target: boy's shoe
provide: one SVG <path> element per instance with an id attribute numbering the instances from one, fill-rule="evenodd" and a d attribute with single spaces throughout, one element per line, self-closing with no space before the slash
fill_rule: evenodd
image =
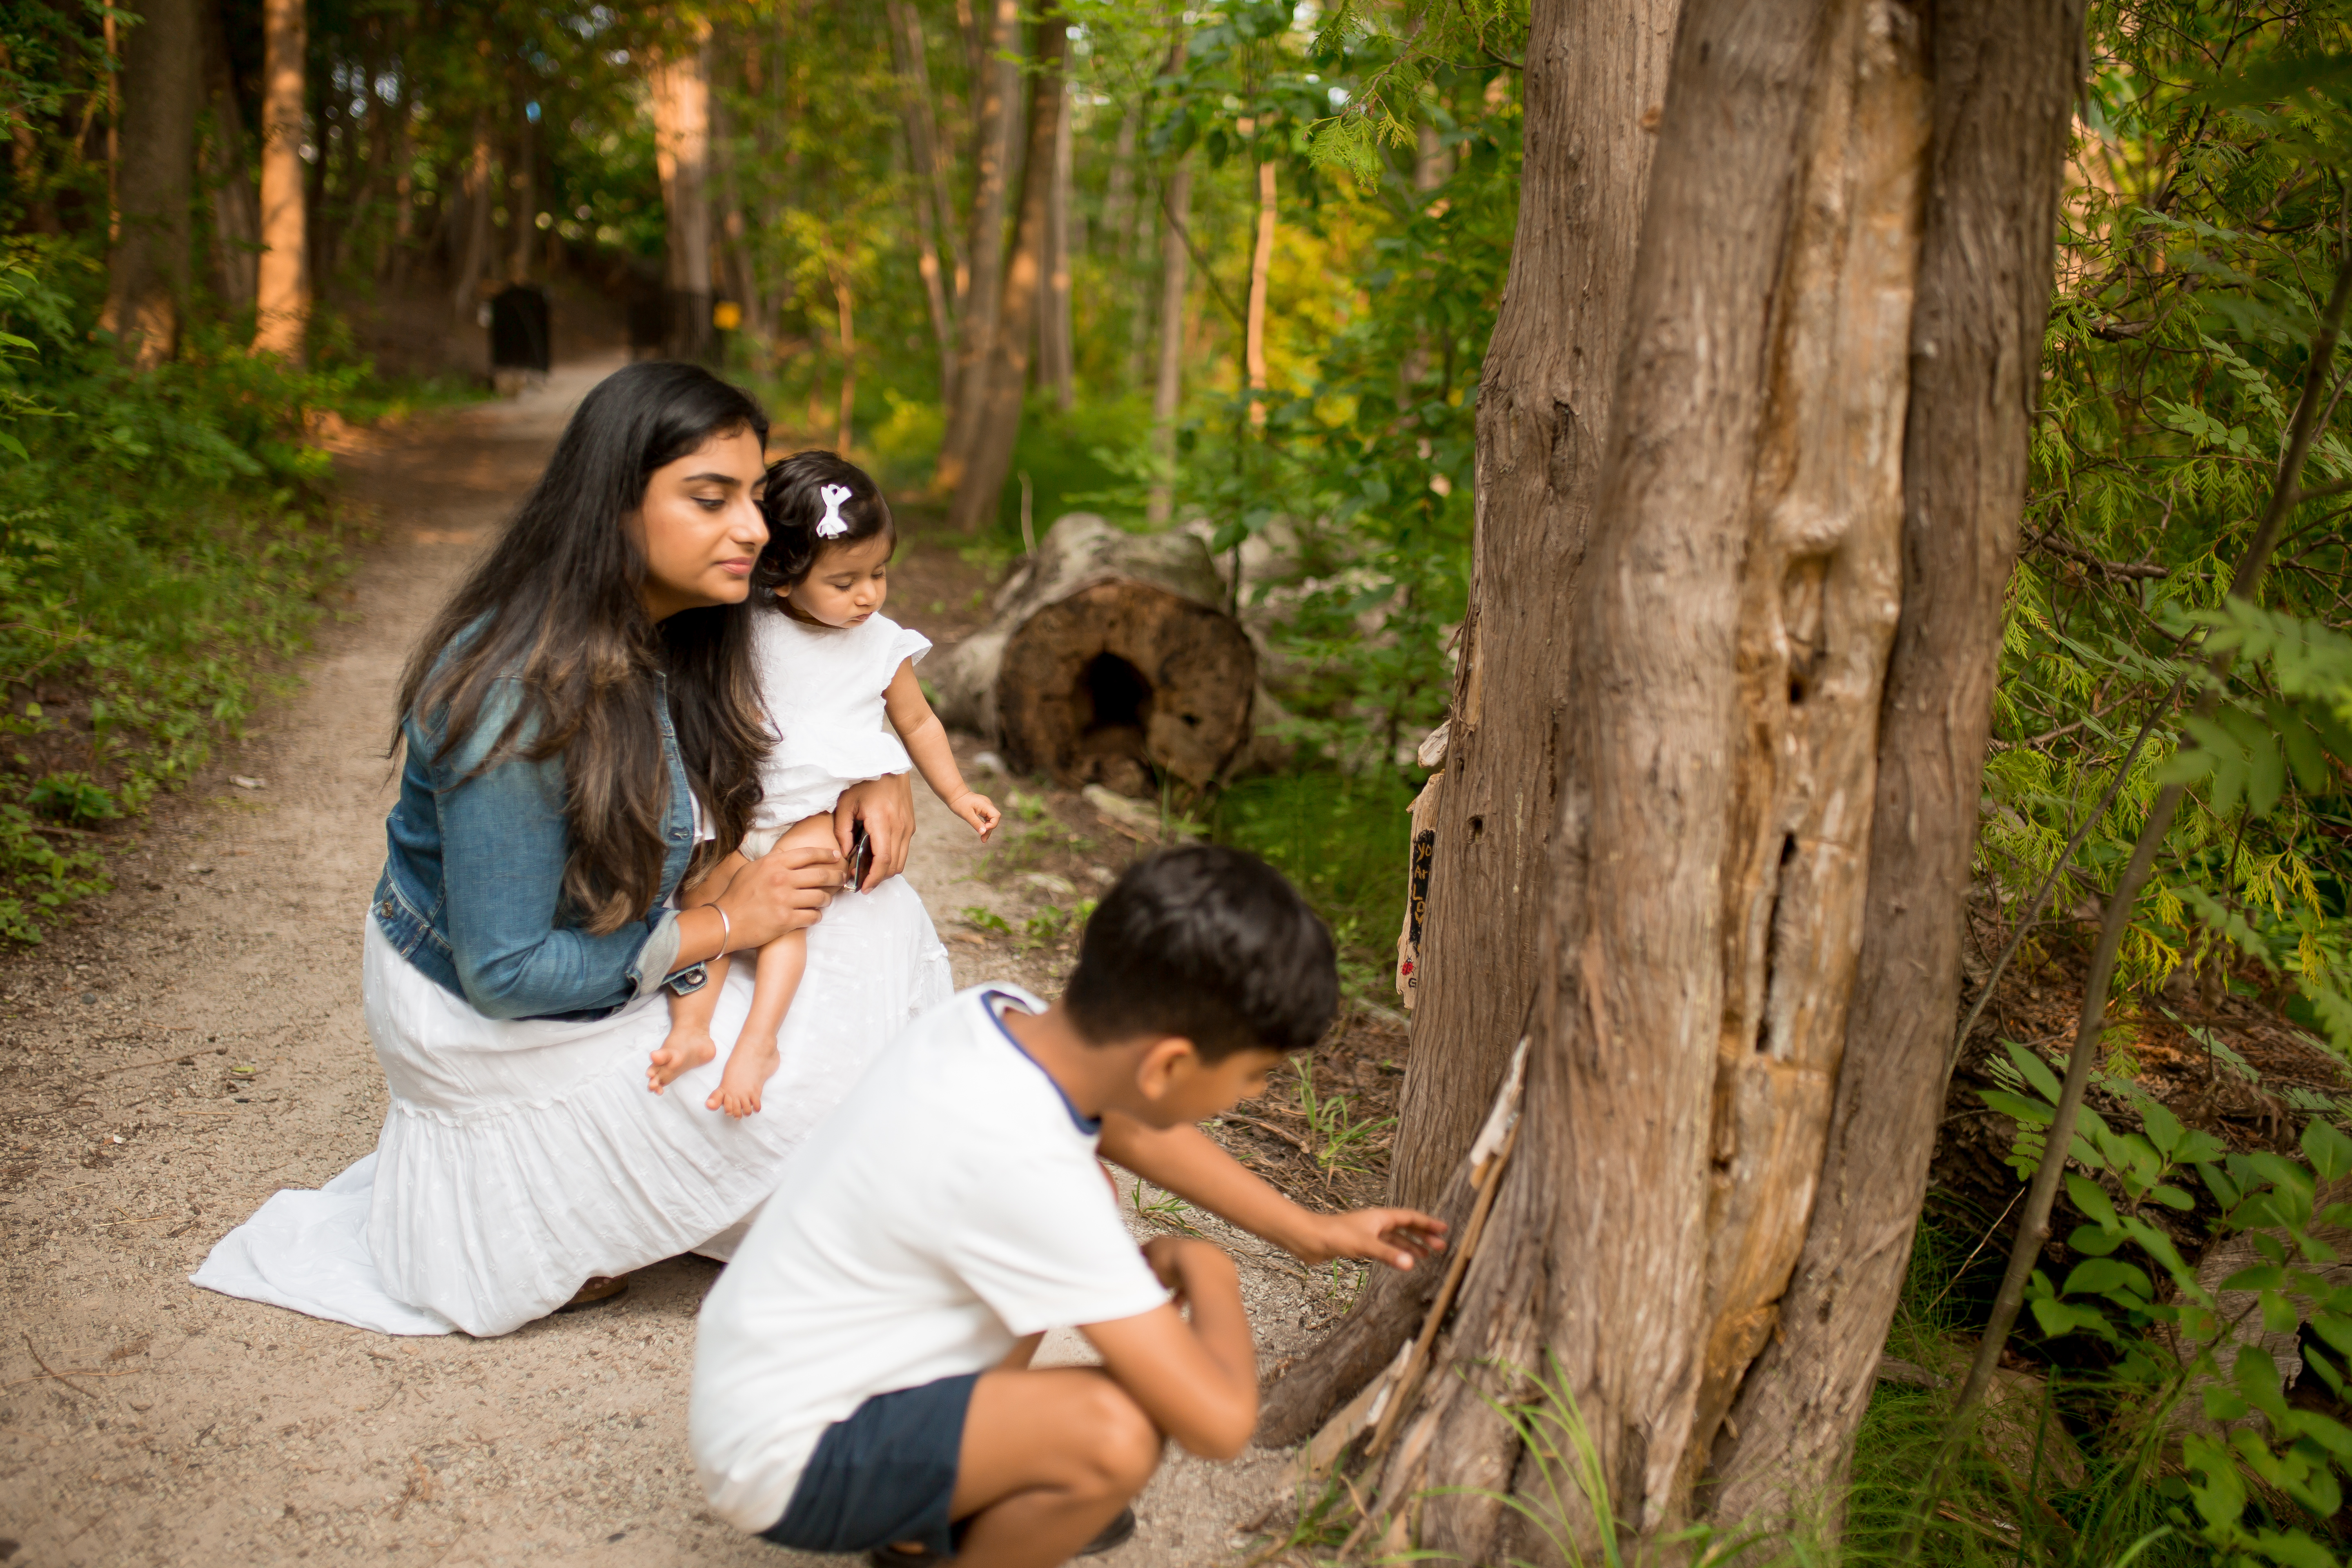
<path id="1" fill-rule="evenodd" d="M 870 1568 L 933 1568 L 950 1560 L 926 1548 L 907 1549 L 892 1544 L 871 1550 L 866 1555 Z M 1104 1554 L 1127 1542 L 1135 1533 L 1139 1523 L 1133 1510 L 1126 1507 L 1095 1538 L 1079 1549 L 1076 1555 L 1082 1557 Z"/>

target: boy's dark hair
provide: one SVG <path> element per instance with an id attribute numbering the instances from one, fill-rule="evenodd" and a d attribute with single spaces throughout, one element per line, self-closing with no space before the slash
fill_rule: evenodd
<path id="1" fill-rule="evenodd" d="M 1148 1034 L 1188 1037 L 1208 1063 L 1253 1046 L 1288 1052 L 1311 1047 L 1323 1035 L 1337 1009 L 1338 989 L 1334 945 L 1327 927 L 1281 874 L 1255 856 L 1225 847 L 1197 845 L 1168 850 L 1135 863 L 1119 878 L 1088 921 L 1062 999 L 1079 1032 L 1092 1043 L 1106 1044 Z"/>
<path id="2" fill-rule="evenodd" d="M 857 467 L 831 451 L 811 450 L 796 453 L 768 467 L 761 505 L 770 533 L 754 572 L 754 586 L 778 595 L 804 581 L 824 551 L 860 543 L 882 534 L 895 539 L 895 523 L 888 505 L 872 479 Z M 821 491 L 828 485 L 844 485 L 853 492 L 838 511 L 848 531 L 820 540 L 814 531 L 827 511 Z"/>

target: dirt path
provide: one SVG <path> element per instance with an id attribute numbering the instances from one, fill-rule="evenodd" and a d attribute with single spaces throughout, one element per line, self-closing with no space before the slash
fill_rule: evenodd
<path id="1" fill-rule="evenodd" d="M 315 1187 L 372 1148 L 386 1103 L 358 1002 L 361 912 L 379 866 L 391 779 L 382 751 L 399 662 L 415 631 L 543 461 L 568 408 L 605 367 L 561 372 L 545 393 L 398 434 L 345 461 L 352 500 L 381 514 L 384 537 L 360 576 L 350 616 L 324 635 L 303 689 L 184 804 L 165 812 L 117 868 L 122 889 L 44 947 L 0 964 L 0 1563 L 25 1564 L 259 1564 L 325 1560 L 435 1565 L 505 1563 L 777 1563 L 779 1552 L 719 1523 L 705 1509 L 684 1440 L 694 1313 L 717 1266 L 681 1258 L 640 1272 L 625 1300 L 595 1312 L 547 1320 L 501 1340 L 394 1340 L 192 1289 L 184 1279 L 216 1239 L 280 1186 Z M 1119 1568 L 1216 1561 L 1283 1485 L 1283 1458 L 1255 1453 L 1230 1468 L 1175 1458 L 1142 1501 L 1139 1538 L 1108 1562 Z M 960 984 L 1005 972 L 1010 952 L 965 929 L 956 911 L 1013 898 L 982 879 L 968 833 L 919 786 L 922 826 L 912 873 L 956 955 Z M 1329 1283 L 1240 1237 L 1239 1251 L 1265 1355 L 1292 1354 L 1339 1306 Z M 919 626 L 921 605 L 892 605 Z"/>

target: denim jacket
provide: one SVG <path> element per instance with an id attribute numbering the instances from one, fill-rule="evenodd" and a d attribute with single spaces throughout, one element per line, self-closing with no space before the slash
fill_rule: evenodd
<path id="1" fill-rule="evenodd" d="M 568 854 L 562 759 L 509 760 L 471 778 L 466 776 L 495 742 L 522 698 L 519 682 L 499 680 L 486 698 L 473 732 L 444 759 L 434 760 L 440 732 L 412 713 L 404 721 L 404 755 L 399 798 L 387 819 L 388 858 L 373 896 L 373 917 L 393 946 L 418 970 L 488 1017 L 586 1017 L 606 1015 L 668 981 L 681 992 L 703 983 L 701 965 L 672 976 L 680 941 L 677 913 L 668 905 L 697 842 L 692 798 L 662 687 L 660 722 L 669 787 L 663 831 L 667 847 L 659 897 L 646 916 L 602 936 L 561 922 L 561 888 Z"/>

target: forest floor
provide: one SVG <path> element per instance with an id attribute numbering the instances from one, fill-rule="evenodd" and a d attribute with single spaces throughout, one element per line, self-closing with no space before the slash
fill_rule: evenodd
<path id="1" fill-rule="evenodd" d="M 39 947 L 0 958 L 0 1560 L 14 1567 L 108 1563 L 266 1564 L 331 1560 L 415 1564 L 775 1563 L 778 1552 L 720 1523 L 706 1510 L 685 1441 L 695 1312 L 719 1266 L 688 1257 L 642 1270 L 614 1306 L 542 1321 L 503 1339 L 392 1339 L 194 1289 L 184 1279 L 215 1242 L 280 1187 L 315 1187 L 371 1150 L 386 1105 L 357 994 L 362 911 L 381 860 L 392 692 L 409 642 L 542 465 L 569 408 L 616 357 L 576 364 L 524 397 L 351 437 L 339 458 L 351 506 L 374 521 L 376 542 L 306 668 L 304 687 L 115 847 L 117 889 Z M 1051 994 L 1068 963 L 1076 907 L 1141 847 L 1069 795 L 992 775 L 960 741 L 976 784 L 1015 806 L 1003 847 L 987 852 L 922 788 L 911 875 L 954 955 L 958 984 L 1008 977 Z M 1375 1010 L 1360 1009 L 1312 1069 L 1325 1087 L 1356 1087 L 1354 1122 L 1286 1089 L 1220 1135 L 1299 1197 L 1324 1206 L 1378 1194 L 1376 1110 L 1392 1102 L 1402 1034 Z M 1112 1568 L 1231 1558 L 1286 1485 L 1286 1456 L 1255 1450 L 1224 1467 L 1173 1454 L 1139 1505 L 1142 1529 Z M 1196 1226 L 1236 1253 L 1266 1366 L 1297 1354 L 1343 1310 L 1358 1277 L 1345 1265 L 1314 1270 L 1141 1188 L 1132 1225 Z M 911 530 L 891 612 L 944 642 L 981 623 L 987 580 L 957 553 Z M 1066 1335 L 1048 1353 L 1084 1353 Z"/>

